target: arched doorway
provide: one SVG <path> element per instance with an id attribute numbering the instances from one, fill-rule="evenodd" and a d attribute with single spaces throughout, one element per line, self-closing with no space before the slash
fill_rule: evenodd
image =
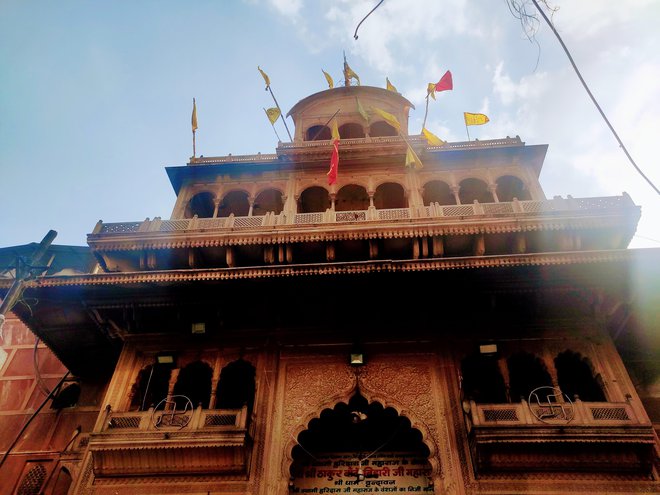
<path id="1" fill-rule="evenodd" d="M 323 410 L 320 415 L 309 422 L 308 428 L 299 434 L 291 456 L 293 461 L 290 467 L 291 491 L 302 493 L 306 490 L 320 494 L 322 489 L 341 489 L 341 493 L 372 493 L 378 487 L 378 491 L 405 492 L 423 492 L 432 487 L 432 467 L 428 460 L 430 452 L 419 430 L 412 427 L 409 419 L 398 414 L 396 410 L 376 402 L 369 403 L 361 394 L 357 393 L 346 403 L 341 401 L 332 408 Z"/>

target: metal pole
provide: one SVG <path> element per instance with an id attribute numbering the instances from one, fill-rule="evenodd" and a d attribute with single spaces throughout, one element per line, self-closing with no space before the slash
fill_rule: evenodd
<path id="1" fill-rule="evenodd" d="M 293 142 L 293 138 L 292 138 L 287 125 L 286 122 L 284 115 L 274 95 L 270 86 L 269 84 L 267 89 L 268 89 L 277 107 L 280 111 L 280 116 L 282 119 L 286 130 L 291 142 Z"/>
<path id="2" fill-rule="evenodd" d="M 0 339 L 3 339 L 2 328 L 6 319 L 5 314 L 9 312 L 18 301 L 22 293 L 25 281 L 34 276 L 31 269 L 41 259 L 56 236 L 57 232 L 51 229 L 44 237 L 31 257 L 25 271 L 20 269 L 20 261 L 17 261 L 15 277 L 14 281 L 2 302 L 0 305 Z"/>

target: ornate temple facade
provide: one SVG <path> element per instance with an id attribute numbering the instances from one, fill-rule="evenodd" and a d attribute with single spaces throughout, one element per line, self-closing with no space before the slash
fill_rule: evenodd
<path id="1" fill-rule="evenodd" d="M 410 102 L 395 92 L 373 87 L 348 86 L 315 93 L 297 103 L 288 114 L 296 126 L 292 142 L 280 142 L 273 154 L 193 158 L 185 165 L 166 169 L 177 197 L 171 217 L 120 223 L 98 222 L 86 240 L 94 262 L 86 269 L 44 273 L 26 283 L 23 299 L 39 303 L 16 305 L 13 327 L 25 340 L 3 341 L 7 354 L 0 370 L 0 412 L 14 421 L 2 434 L 1 494 L 247 494 L 254 495 L 392 493 L 476 494 L 525 493 L 660 493 L 657 427 L 660 417 L 657 365 L 660 249 L 627 250 L 641 212 L 628 195 L 592 198 L 546 197 L 538 180 L 548 146 L 526 143 L 519 137 L 429 145 L 424 137 L 407 133 Z M 34 447 L 18 432 L 38 403 L 37 398 L 10 401 L 9 383 L 22 379 L 32 391 L 45 379 L 30 360 L 32 346 L 55 356 L 49 387 L 59 386 L 41 415 L 44 433 Z M 332 150 L 331 120 L 340 133 L 337 181 L 329 186 L 327 174 Z M 417 167 L 404 165 L 411 148 L 421 160 Z M 63 388 L 56 382 L 66 369 L 73 384 Z M 401 129 L 382 118 L 383 112 L 395 118 Z M 0 280 L 0 290 L 7 292 L 10 276 Z M 14 373 L 22 350 L 23 371 Z"/>

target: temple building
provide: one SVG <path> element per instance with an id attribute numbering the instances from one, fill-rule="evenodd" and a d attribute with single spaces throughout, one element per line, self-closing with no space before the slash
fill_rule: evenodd
<path id="1" fill-rule="evenodd" d="M 25 280 L 22 298 L 5 323 L 0 360 L 0 494 L 219 494 L 282 495 L 312 493 L 371 494 L 659 493 L 660 357 L 660 249 L 628 249 L 642 211 L 628 195 L 586 198 L 546 197 L 539 180 L 548 145 L 526 143 L 519 137 L 432 144 L 422 135 L 408 133 L 410 100 L 384 88 L 348 85 L 322 91 L 300 100 L 287 114 L 295 126 L 291 142 L 279 142 L 273 154 L 191 158 L 186 165 L 165 168 L 177 198 L 170 217 L 92 225 L 85 249 L 52 245 L 37 272 Z M 30 245 L 0 249 L 3 265 L 35 248 Z M 18 273 L 8 269 L 0 277 L 0 296 L 5 296 Z M 335 181 L 327 174 L 335 146 L 339 153 Z"/>

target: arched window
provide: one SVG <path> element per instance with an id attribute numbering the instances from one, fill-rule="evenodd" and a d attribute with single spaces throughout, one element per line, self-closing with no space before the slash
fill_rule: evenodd
<path id="1" fill-rule="evenodd" d="M 50 495 L 67 495 L 71 486 L 72 482 L 72 477 L 70 473 L 67 469 L 63 467 L 58 473 L 55 485 Z"/>
<path id="2" fill-rule="evenodd" d="M 500 202 L 508 202 L 513 201 L 513 197 L 519 200 L 529 200 L 530 196 L 522 181 L 518 178 L 514 176 L 502 176 L 496 180 L 496 192 Z"/>
<path id="3" fill-rule="evenodd" d="M 61 409 L 75 406 L 78 402 L 81 391 L 80 385 L 77 383 L 71 383 L 62 387 L 52 399 L 51 408 L 54 409 Z"/>
<path id="4" fill-rule="evenodd" d="M 215 206 L 214 203 L 214 197 L 212 193 L 208 192 L 202 192 L 192 197 L 187 206 L 184 214 L 186 218 L 191 218 L 196 215 L 200 218 L 209 218 L 213 216 Z"/>
<path id="5" fill-rule="evenodd" d="M 173 391 L 174 395 L 181 395 L 187 397 L 192 403 L 193 407 L 200 405 L 204 408 L 208 408 L 211 394 L 212 368 L 209 365 L 201 361 L 195 361 L 180 370 L 178 378 Z M 184 408 L 186 401 L 181 399 L 176 399 L 177 408 Z"/>
<path id="6" fill-rule="evenodd" d="M 456 200 L 454 195 L 451 191 L 450 187 L 445 181 L 434 180 L 426 183 L 423 188 L 422 196 L 424 205 L 428 206 L 433 202 L 439 203 L 441 205 L 456 205 Z"/>
<path id="7" fill-rule="evenodd" d="M 593 402 L 604 402 L 606 399 L 602 389 L 594 375 L 592 364 L 588 358 L 584 357 L 579 353 L 568 350 L 557 355 L 554 361 L 557 372 L 557 378 L 559 386 L 563 392 L 572 399 L 577 395 L 582 401 Z"/>
<path id="8" fill-rule="evenodd" d="M 469 400 L 473 400 L 478 403 L 502 403 L 507 402 L 505 383 L 499 368 L 496 356 L 483 354 L 473 354 L 466 357 L 461 363 L 462 381 L 462 388 L 465 399 Z"/>
<path id="9" fill-rule="evenodd" d="M 304 190 L 300 195 L 297 206 L 297 213 L 306 213 L 325 212 L 331 205 L 331 203 L 328 191 L 324 188 L 319 186 L 314 186 Z"/>
<path id="10" fill-rule="evenodd" d="M 280 214 L 283 208 L 282 194 L 279 190 L 273 189 L 266 189 L 258 194 L 255 199 L 253 207 L 253 216 L 259 216 L 264 215 L 269 212 L 273 212 L 276 214 Z"/>
<path id="11" fill-rule="evenodd" d="M 338 192 L 336 198 L 336 211 L 344 211 L 367 210 L 369 206 L 369 197 L 365 188 L 358 185 L 348 185 L 341 188 Z"/>
<path id="12" fill-rule="evenodd" d="M 365 133 L 363 128 L 361 125 L 354 123 L 346 123 L 338 128 L 341 140 L 342 139 L 365 138 Z"/>
<path id="13" fill-rule="evenodd" d="M 131 393 L 132 397 L 130 409 L 141 411 L 157 406 L 164 407 L 164 403 L 160 403 L 168 396 L 169 383 L 171 371 L 170 367 L 157 364 L 145 366 L 138 374 L 137 380 L 133 385 Z"/>
<path id="14" fill-rule="evenodd" d="M 221 217 L 228 217 L 232 213 L 236 216 L 247 216 L 249 212 L 249 207 L 248 194 L 244 191 L 232 191 L 225 195 L 219 207 L 218 216 Z"/>
<path id="15" fill-rule="evenodd" d="M 539 357 L 526 352 L 521 352 L 512 355 L 508 358 L 507 363 L 509 374 L 510 397 L 512 401 L 517 401 L 521 399 L 528 400 L 530 393 L 535 389 L 539 387 L 552 387 L 552 381 L 546 367 Z M 545 398 L 546 394 L 538 394 L 541 399 Z M 548 388 L 548 394 L 553 394 L 551 393 Z"/>
<path id="16" fill-rule="evenodd" d="M 223 368 L 218 385 L 216 405 L 217 409 L 239 409 L 246 405 L 248 409 L 248 418 L 251 413 L 254 404 L 255 386 L 255 368 L 249 363 L 242 358 L 229 364 Z"/>
<path id="17" fill-rule="evenodd" d="M 400 184 L 394 183 L 383 183 L 377 187 L 374 196 L 374 206 L 378 209 L 383 209 L 406 208 L 408 204 L 405 194 L 404 188 Z"/>
<path id="18" fill-rule="evenodd" d="M 480 203 L 489 203 L 493 202 L 493 197 L 486 183 L 481 180 L 473 178 L 468 178 L 460 182 L 459 197 L 461 204 L 471 204 L 476 200 Z"/>
<path id="19" fill-rule="evenodd" d="M 398 134 L 397 130 L 389 124 L 383 121 L 378 121 L 370 125 L 370 129 L 369 133 L 371 137 L 395 136 L 399 135 Z"/>
<path id="20" fill-rule="evenodd" d="M 308 128 L 305 134 L 305 141 L 320 140 L 331 140 L 331 130 L 326 126 L 321 125 L 311 126 L 313 127 Z"/>

